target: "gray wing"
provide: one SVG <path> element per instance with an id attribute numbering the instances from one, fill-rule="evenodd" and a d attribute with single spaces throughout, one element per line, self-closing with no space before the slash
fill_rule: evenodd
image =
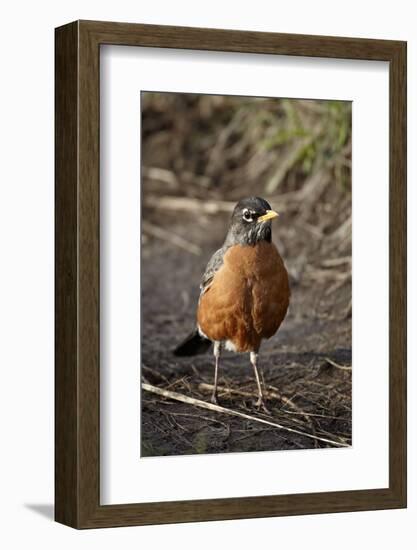
<path id="1" fill-rule="evenodd" d="M 204 293 L 210 286 L 213 280 L 214 276 L 223 264 L 223 260 L 225 251 L 223 247 L 215 252 L 211 258 L 208 263 L 205 271 L 201 279 L 200 286 L 200 295 L 204 294 Z"/>

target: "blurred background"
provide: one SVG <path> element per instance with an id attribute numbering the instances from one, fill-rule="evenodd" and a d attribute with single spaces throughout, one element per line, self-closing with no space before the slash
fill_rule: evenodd
<path id="1" fill-rule="evenodd" d="M 260 355 L 266 382 L 292 401 L 291 412 L 278 401 L 273 415 L 281 422 L 294 422 L 311 431 L 313 420 L 315 433 L 327 433 L 349 444 L 351 436 L 351 103 L 338 101 L 280 99 L 141 92 L 142 130 L 141 170 L 142 178 L 142 377 L 144 381 L 207 400 L 203 385 L 212 382 L 213 366 L 210 354 L 189 359 L 173 358 L 172 349 L 193 328 L 201 274 L 212 253 L 221 246 L 226 234 L 229 216 L 236 202 L 243 197 L 257 195 L 267 199 L 280 216 L 273 226 L 273 238 L 289 271 L 292 296 L 289 313 L 277 335 L 263 345 Z M 176 415 L 187 415 L 191 409 L 142 392 L 142 454 L 147 456 L 247 450 L 304 448 L 318 445 L 314 440 L 266 429 L 260 432 L 236 419 L 227 419 L 227 428 L 220 438 L 215 413 L 212 422 L 201 422 L 192 417 L 183 416 L 179 428 Z M 254 391 L 254 383 L 247 356 L 234 354 L 224 358 L 220 372 L 220 385 Z M 252 401 L 227 395 L 225 405 L 241 410 L 252 410 Z M 238 437 L 239 429 L 245 431 L 244 439 Z"/>

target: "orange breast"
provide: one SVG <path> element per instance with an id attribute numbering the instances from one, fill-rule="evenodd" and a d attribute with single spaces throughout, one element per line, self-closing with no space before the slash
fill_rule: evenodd
<path id="1" fill-rule="evenodd" d="M 262 338 L 269 338 L 277 331 L 285 316 L 288 308 L 290 292 L 287 272 L 276 247 L 271 243 L 263 242 L 253 246 L 234 245 L 225 253 L 223 265 L 216 274 L 210 286 L 200 298 L 197 314 L 197 322 L 204 334 L 213 341 L 231 341 L 237 351 L 258 351 Z"/>

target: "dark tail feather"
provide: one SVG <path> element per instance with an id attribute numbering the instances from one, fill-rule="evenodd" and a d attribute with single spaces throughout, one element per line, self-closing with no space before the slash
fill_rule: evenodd
<path id="1" fill-rule="evenodd" d="M 211 346 L 211 341 L 205 338 L 200 335 L 197 329 L 196 329 L 173 351 L 174 355 L 184 357 L 188 356 L 192 356 L 206 352 Z"/>

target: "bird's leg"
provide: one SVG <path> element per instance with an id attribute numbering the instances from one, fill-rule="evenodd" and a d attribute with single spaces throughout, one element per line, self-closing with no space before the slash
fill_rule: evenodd
<path id="1" fill-rule="evenodd" d="M 250 361 L 253 367 L 257 384 L 258 390 L 258 399 L 255 405 L 258 408 L 262 408 L 266 414 L 270 414 L 270 412 L 267 408 L 264 401 L 264 397 L 258 370 L 257 365 L 258 354 L 252 351 L 250 354 Z"/>
<path id="2" fill-rule="evenodd" d="M 217 393 L 218 373 L 219 361 L 220 357 L 221 347 L 221 343 L 219 342 L 214 342 L 214 347 L 213 351 L 215 359 L 215 367 L 214 382 L 213 391 L 211 399 L 212 404 L 216 404 L 218 403 L 217 398 Z"/>

